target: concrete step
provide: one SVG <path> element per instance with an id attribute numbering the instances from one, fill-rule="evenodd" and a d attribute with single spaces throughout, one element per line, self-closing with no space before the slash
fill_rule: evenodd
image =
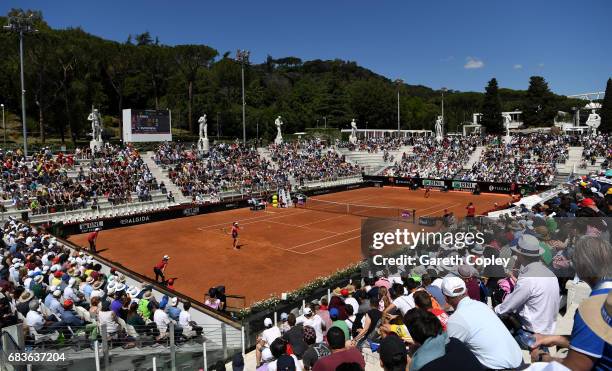
<path id="1" fill-rule="evenodd" d="M 170 179 L 167 171 L 162 171 L 161 167 L 157 165 L 153 159 L 156 154 L 152 151 L 147 151 L 143 156 L 143 160 L 148 166 L 151 172 L 160 184 L 163 180 L 167 190 L 172 192 L 176 203 L 180 204 L 183 203 L 188 203 L 192 200 L 183 195 L 181 191 Z"/>
<path id="2" fill-rule="evenodd" d="M 471 155 L 467 163 L 463 165 L 463 169 L 467 170 L 471 169 L 474 164 L 478 161 L 481 155 L 485 148 L 484 146 L 478 146 L 474 152 Z"/>

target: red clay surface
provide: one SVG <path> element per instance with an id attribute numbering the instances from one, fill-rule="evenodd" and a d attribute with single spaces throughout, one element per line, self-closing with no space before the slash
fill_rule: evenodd
<path id="1" fill-rule="evenodd" d="M 175 290 L 201 301 L 210 286 L 225 285 L 228 294 L 244 295 L 248 305 L 271 295 L 291 291 L 320 276 L 328 275 L 339 269 L 361 260 L 360 243 L 361 217 L 299 208 L 279 209 L 270 207 L 265 211 L 252 211 L 246 208 L 115 229 L 100 232 L 97 245 L 100 255 L 138 273 L 154 278 L 152 267 L 166 254 L 170 256 L 166 277 L 178 277 L 175 283 Z M 494 203 L 504 203 L 511 200 L 509 196 L 496 194 L 484 194 L 477 196 L 464 192 L 442 193 L 433 189 L 430 198 L 424 198 L 424 190 L 412 191 L 406 188 L 385 187 L 381 188 L 365 188 L 313 197 L 308 200 L 315 199 L 364 205 L 396 207 L 402 209 L 417 209 L 417 216 L 441 216 L 445 208 L 461 217 L 465 215 L 465 208 L 468 202 L 475 202 L 477 214 L 492 209 Z M 241 226 L 239 241 L 242 249 L 234 251 L 229 231 L 232 221 L 239 221 Z M 72 236 L 70 240 L 82 246 L 88 246 L 85 234 Z"/>

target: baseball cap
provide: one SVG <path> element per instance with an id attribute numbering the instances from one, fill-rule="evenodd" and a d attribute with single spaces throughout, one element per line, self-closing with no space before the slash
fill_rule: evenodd
<path id="1" fill-rule="evenodd" d="M 286 321 L 288 318 L 288 314 L 284 312 L 282 314 L 281 312 L 280 318 L 282 321 Z"/>
<path id="2" fill-rule="evenodd" d="M 267 318 L 264 319 L 264 326 L 271 326 L 273 323 L 271 319 L 267 317 Z"/>
<path id="3" fill-rule="evenodd" d="M 330 317 L 335 318 L 337 318 L 339 315 L 339 310 L 336 308 L 331 308 L 329 311 L 329 313 Z"/>
<path id="4" fill-rule="evenodd" d="M 168 255 L 164 255 L 163 258 L 163 260 L 169 260 L 169 256 Z"/>
<path id="5" fill-rule="evenodd" d="M 458 277 L 454 276 L 444 277 L 441 288 L 444 295 L 450 297 L 456 297 L 461 295 L 466 292 L 466 286 L 464 280 Z"/>
<path id="6" fill-rule="evenodd" d="M 378 350 L 379 354 L 381 360 L 384 365 L 388 365 L 397 364 L 401 360 L 407 361 L 407 351 L 403 341 L 395 334 L 391 334 L 385 337 L 380 343 Z"/>
<path id="7" fill-rule="evenodd" d="M 590 198 L 586 198 L 582 200 L 579 205 L 583 207 L 594 206 L 595 204 L 595 202 Z"/>
<path id="8" fill-rule="evenodd" d="M 310 315 L 311 313 L 312 315 L 312 311 L 309 307 L 305 307 L 303 310 L 303 314 L 306 316 Z"/>

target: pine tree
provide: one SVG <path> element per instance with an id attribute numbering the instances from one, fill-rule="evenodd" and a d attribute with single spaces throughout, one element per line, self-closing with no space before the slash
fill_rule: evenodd
<path id="1" fill-rule="evenodd" d="M 530 76 L 530 82 L 523 109 L 523 121 L 526 126 L 551 126 L 557 111 L 554 105 L 554 96 L 550 90 L 547 83 L 543 77 L 539 76 Z"/>
<path id="2" fill-rule="evenodd" d="M 601 110 L 600 111 L 601 120 L 601 124 L 598 130 L 604 133 L 608 133 L 612 132 L 612 78 L 608 78 L 607 84 Z"/>
<path id="3" fill-rule="evenodd" d="M 486 90 L 482 106 L 482 117 L 481 122 L 487 133 L 495 134 L 499 134 L 504 132 L 503 122 L 502 124 L 501 103 L 499 97 L 497 80 L 493 77 L 489 82 L 485 90 Z"/>

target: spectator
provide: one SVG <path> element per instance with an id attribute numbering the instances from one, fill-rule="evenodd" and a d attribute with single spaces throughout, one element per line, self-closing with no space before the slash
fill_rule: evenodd
<path id="1" fill-rule="evenodd" d="M 390 334 L 382 340 L 378 349 L 380 360 L 380 366 L 386 371 L 403 371 L 407 370 L 408 354 L 404 341 L 394 334 Z"/>
<path id="2" fill-rule="evenodd" d="M 305 370 L 310 371 L 314 366 L 318 359 L 325 357 L 331 354 L 331 350 L 329 349 L 328 345 L 322 342 L 316 343 L 316 332 L 312 327 L 308 326 L 303 326 L 304 341 L 307 346 L 307 348 L 304 353 L 302 359 Z"/>
<path id="3" fill-rule="evenodd" d="M 414 342 L 419 346 L 411 359 L 410 366 L 410 371 L 445 370 L 463 370 L 467 371 L 478 370 L 484 370 L 483 366 L 469 348 L 461 341 L 453 337 L 443 331 L 440 321 L 431 313 L 418 308 L 413 308 L 404 317 L 404 322 L 410 329 L 410 333 Z M 383 342 L 389 338 L 398 338 L 393 335 L 389 335 Z M 381 349 L 381 362 L 383 353 Z"/>
<path id="4" fill-rule="evenodd" d="M 514 291 L 507 296 L 502 303 L 495 307 L 495 312 L 499 315 L 503 315 L 516 312 L 524 328 L 530 332 L 535 332 L 545 334 L 553 334 L 555 329 L 557 315 L 559 310 L 560 297 L 557 277 L 541 262 L 540 257 L 543 251 L 536 236 L 524 235 L 519 240 L 517 246 L 511 249 L 517 253 L 517 263 L 521 268 Z"/>
<path id="5" fill-rule="evenodd" d="M 346 341 L 350 340 L 350 330 L 345 321 L 339 319 L 339 310 L 336 308 L 332 308 L 329 312 L 332 323 L 331 327 L 338 327 L 344 332 Z"/>
<path id="6" fill-rule="evenodd" d="M 431 313 L 437 317 L 441 324 L 444 331 L 446 331 L 447 324 L 449 316 L 445 311 L 439 308 L 433 308 L 432 301 L 432 296 L 428 292 L 423 290 L 414 293 L 414 298 L 416 307 L 420 309 Z"/>
<path id="7" fill-rule="evenodd" d="M 318 371 L 335 370 L 341 363 L 358 363 L 363 368 L 365 368 L 365 361 L 360 351 L 353 347 L 346 348 L 346 340 L 344 332 L 339 327 L 331 327 L 327 334 L 327 338 L 332 354 L 318 359 L 314 366 L 313 370 Z"/>
<path id="8" fill-rule="evenodd" d="M 324 333 L 327 328 L 320 316 L 316 314 L 314 314 L 312 309 L 306 306 L 303 310 L 303 315 L 297 318 L 296 322 L 301 323 L 305 326 L 308 326 L 314 329 L 316 334 L 316 343 L 320 343 L 323 342 Z"/>
<path id="9" fill-rule="evenodd" d="M 271 342 L 270 349 L 274 360 L 268 363 L 268 371 L 294 370 L 299 371 L 303 370 L 301 364 L 295 355 L 287 355 L 287 343 L 280 337 Z"/>
<path id="10" fill-rule="evenodd" d="M 85 325 L 85 321 L 79 317 L 74 309 L 72 300 L 69 299 L 65 300 L 63 305 L 64 307 L 64 311 L 61 315 L 61 320 L 63 325 L 69 326 L 80 327 Z"/>
<path id="11" fill-rule="evenodd" d="M 519 367 L 522 362 L 522 354 L 518 345 L 496 314 L 485 304 L 467 297 L 465 282 L 459 277 L 448 276 L 443 279 L 442 290 L 447 303 L 455 309 L 454 313 L 450 316 L 447 325 L 448 336 L 453 337 L 464 343 L 478 359 L 485 368 L 494 369 L 511 369 Z"/>
<path id="12" fill-rule="evenodd" d="M 361 348 L 364 342 L 377 328 L 380 325 L 382 317 L 382 312 L 378 308 L 379 303 L 377 298 L 371 298 L 370 301 L 370 310 L 365 314 L 364 318 L 364 322 L 363 326 L 359 332 L 354 338 L 354 342 Z"/>
<path id="13" fill-rule="evenodd" d="M 608 241 L 597 237 L 585 236 L 578 240 L 573 258 L 577 276 L 588 284 L 592 289 L 590 297 L 575 314 L 573 327 L 569 339 L 564 336 L 536 334 L 536 341 L 531 354 L 532 360 L 549 362 L 555 360 L 573 370 L 607 370 L 612 368 L 612 342 L 609 336 L 610 325 L 608 322 L 607 333 L 602 333 L 596 323 L 601 322 L 601 313 L 605 310 L 610 316 L 611 310 L 609 303 L 612 286 L 610 279 L 612 275 L 612 247 Z M 566 358 L 561 359 L 552 357 L 538 348 L 542 346 L 555 346 L 569 348 Z M 596 313 L 591 312 L 598 309 Z"/>
<path id="14" fill-rule="evenodd" d="M 287 317 L 287 324 L 289 328 L 282 336 L 291 346 L 293 353 L 298 359 L 302 359 L 303 354 L 306 351 L 307 345 L 304 341 L 303 324 L 296 324 L 296 318 L 294 314 L 290 313 Z"/>

